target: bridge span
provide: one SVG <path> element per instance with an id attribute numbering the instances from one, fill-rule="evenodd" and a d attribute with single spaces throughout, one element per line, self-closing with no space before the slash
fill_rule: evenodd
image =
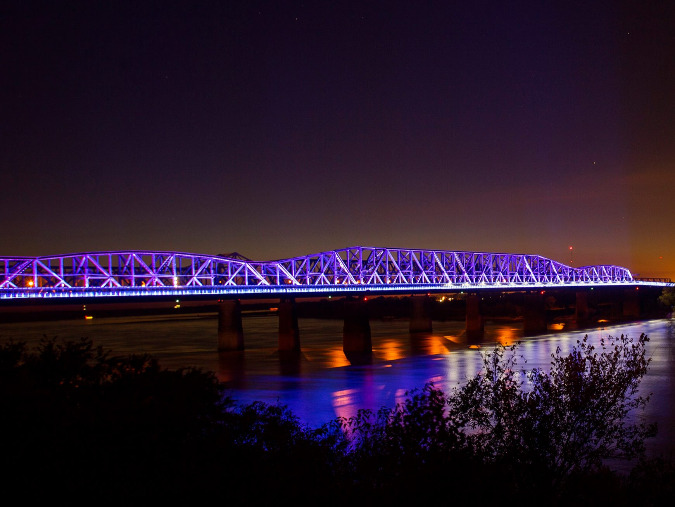
<path id="1" fill-rule="evenodd" d="M 243 349 L 243 339 L 239 301 L 243 298 L 279 298 L 280 325 L 279 350 L 298 350 L 297 321 L 293 301 L 297 297 L 348 296 L 350 301 L 345 307 L 344 352 L 367 352 L 371 350 L 368 320 L 360 301 L 364 295 L 426 295 L 434 293 L 467 292 L 467 332 L 482 333 L 482 321 L 476 295 L 484 291 L 523 292 L 532 293 L 525 322 L 531 328 L 541 329 L 542 311 L 537 291 L 552 289 L 570 289 L 578 293 L 578 308 L 584 309 L 584 290 L 603 287 L 630 288 L 673 286 L 669 280 L 637 280 L 627 268 L 611 265 L 572 267 L 538 255 L 372 247 L 357 246 L 274 261 L 253 261 L 237 255 L 204 255 L 180 252 L 156 251 L 108 251 L 32 257 L 0 257 L 0 304 L 36 301 L 138 301 L 174 298 L 215 299 L 220 300 L 219 321 L 219 349 Z M 431 323 L 421 296 L 412 298 L 411 331 L 431 331 Z"/>
<path id="2" fill-rule="evenodd" d="M 210 295 L 227 297 L 247 295 L 260 296 L 306 295 L 333 293 L 390 293 L 417 291 L 421 292 L 493 288 L 524 289 L 556 286 L 663 285 L 667 282 L 635 280 L 627 268 L 611 265 L 572 267 L 538 255 L 368 247 L 359 246 L 280 260 L 259 262 L 237 257 L 203 255 L 179 252 L 137 251 L 92 252 L 33 257 L 0 257 L 0 299 L 31 298 L 56 298 L 131 297 Z"/>

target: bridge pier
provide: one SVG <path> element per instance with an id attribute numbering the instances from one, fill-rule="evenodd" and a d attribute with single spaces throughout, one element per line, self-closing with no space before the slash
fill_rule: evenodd
<path id="1" fill-rule="evenodd" d="M 296 352 L 300 351 L 299 327 L 296 303 L 294 298 L 281 298 L 278 311 L 279 325 L 278 348 L 280 352 Z"/>
<path id="2" fill-rule="evenodd" d="M 222 351 L 231 350 L 244 350 L 244 345 L 243 330 L 241 312 L 241 304 L 239 300 L 224 300 L 219 302 L 218 307 L 218 350 Z"/>
<path id="3" fill-rule="evenodd" d="M 343 351 L 348 357 L 351 355 L 368 355 L 372 354 L 372 349 L 371 332 L 366 303 L 364 299 L 360 297 L 347 297 L 344 303 Z"/>
<path id="4" fill-rule="evenodd" d="M 523 333 L 530 336 L 544 333 L 547 331 L 546 310 L 544 296 L 540 293 L 536 293 L 532 294 L 525 294 L 523 310 Z"/>
<path id="5" fill-rule="evenodd" d="M 481 299 L 479 295 L 474 293 L 475 294 L 468 294 L 466 298 L 466 334 L 468 340 L 481 340 L 484 336 L 484 321 L 480 309 L 480 303 Z"/>
<path id="6" fill-rule="evenodd" d="M 623 320 L 623 295 L 621 292 L 620 294 L 615 291 L 611 291 L 609 295 L 606 298 L 606 315 L 609 320 L 613 322 L 618 322 Z"/>
<path id="7" fill-rule="evenodd" d="M 432 323 L 430 307 L 431 301 L 428 295 L 421 296 L 417 295 L 414 295 L 410 297 L 411 303 L 411 309 L 409 329 L 411 333 L 432 333 Z"/>
<path id="8" fill-rule="evenodd" d="M 622 310 L 622 316 L 624 320 L 636 320 L 640 318 L 640 304 L 639 291 L 637 288 L 626 289 L 623 291 Z"/>
<path id="9" fill-rule="evenodd" d="M 590 322 L 590 314 L 588 300 L 588 292 L 584 290 L 576 292 L 575 320 L 575 328 L 583 328 L 588 326 Z"/>

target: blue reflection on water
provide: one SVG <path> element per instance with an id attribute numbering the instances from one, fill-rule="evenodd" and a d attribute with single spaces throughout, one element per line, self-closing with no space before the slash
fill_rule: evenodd
<path id="1" fill-rule="evenodd" d="M 406 391 L 421 388 L 430 381 L 445 390 L 449 390 L 476 374 L 481 366 L 481 351 L 488 350 L 495 342 L 495 336 L 499 336 L 501 326 L 496 326 L 491 330 L 491 336 L 481 344 L 481 350 L 469 349 L 464 341 L 455 348 L 443 354 L 411 355 L 390 362 L 376 357 L 371 365 L 350 366 L 312 370 L 289 375 L 273 374 L 248 375 L 244 389 L 233 388 L 231 392 L 241 402 L 259 400 L 286 405 L 305 423 L 316 427 L 336 417 L 349 417 L 355 415 L 358 409 L 363 408 L 375 411 L 382 407 L 391 408 L 405 399 Z M 675 390 L 673 386 L 675 370 L 675 346 L 673 342 L 673 324 L 665 319 L 646 322 L 581 331 L 561 332 L 529 338 L 522 337 L 522 333 L 510 336 L 521 343 L 517 351 L 522 357 L 519 364 L 525 370 L 536 368 L 548 369 L 552 356 L 558 347 L 565 353 L 587 333 L 592 343 L 599 343 L 602 337 L 626 335 L 636 339 L 644 332 L 651 338 L 646 350 L 651 360 L 650 371 L 642 381 L 642 392 L 654 394 L 644 417 L 649 421 L 658 421 L 659 435 L 648 442 L 648 452 L 653 455 L 661 453 L 672 454 L 675 440 Z M 403 342 L 407 337 L 399 336 Z"/>
<path id="2" fill-rule="evenodd" d="M 637 339 L 644 331 L 650 338 L 647 350 L 652 360 L 650 369 L 642 384 L 643 391 L 654 393 L 645 415 L 647 420 L 659 422 L 659 435 L 647 443 L 650 454 L 672 454 L 675 447 L 675 349 L 673 325 L 670 320 L 656 320 L 582 331 L 566 332 L 558 331 L 536 337 L 523 337 L 519 323 L 487 323 L 485 339 L 480 343 L 468 343 L 461 322 L 434 322 L 434 333 L 427 336 L 410 336 L 407 321 L 372 321 L 373 352 L 371 364 L 351 365 L 342 351 L 342 322 L 311 319 L 300 319 L 302 353 L 293 359 L 283 357 L 276 351 L 278 322 L 275 316 L 244 318 L 245 351 L 219 354 L 215 349 L 217 341 L 217 320 L 213 313 L 180 318 L 154 317 L 114 318 L 74 321 L 0 324 L 0 341 L 12 338 L 34 344 L 43 336 L 76 339 L 87 337 L 115 354 L 148 353 L 158 358 L 163 366 L 170 368 L 193 366 L 214 372 L 226 385 L 232 397 L 241 402 L 261 401 L 286 405 L 306 424 L 316 427 L 337 417 L 352 417 L 361 407 L 375 411 L 382 407 L 391 408 L 405 399 L 407 390 L 420 389 L 429 381 L 447 391 L 477 373 L 481 365 L 481 351 L 488 350 L 496 343 L 509 344 L 519 341 L 523 369 L 548 368 L 552 355 L 559 346 L 565 352 L 587 333 L 591 340 L 624 334 Z"/>

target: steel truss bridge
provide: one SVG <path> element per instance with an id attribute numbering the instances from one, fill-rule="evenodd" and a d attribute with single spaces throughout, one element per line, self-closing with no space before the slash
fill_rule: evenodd
<path id="1" fill-rule="evenodd" d="M 21 299 L 125 297 L 199 296 L 240 297 L 244 296 L 273 297 L 333 294 L 437 292 L 494 288 L 505 290 L 521 290 L 551 287 L 637 285 L 673 285 L 662 282 L 647 282 L 636 280 L 628 269 L 611 265 L 571 267 L 538 255 L 367 247 L 358 246 L 275 261 L 256 262 L 236 256 L 219 256 L 163 251 L 124 251 L 92 252 L 40 257 L 0 257 L 0 300 Z"/>

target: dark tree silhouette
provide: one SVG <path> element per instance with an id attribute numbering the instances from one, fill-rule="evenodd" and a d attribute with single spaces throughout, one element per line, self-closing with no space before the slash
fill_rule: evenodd
<path id="1" fill-rule="evenodd" d="M 35 350 L 11 341 L 0 344 L 0 457 L 3 467 L 0 489 L 8 499 L 19 493 L 23 501 L 113 504 L 142 504 L 173 501 L 196 502 L 224 498 L 231 504 L 264 505 L 283 500 L 299 505 L 343 505 L 349 502 L 393 503 L 435 501 L 441 493 L 457 503 L 490 503 L 514 497 L 536 500 L 545 497 L 548 503 L 563 505 L 575 502 L 658 505 L 672 495 L 674 468 L 667 460 L 640 461 L 629 477 L 620 476 L 602 465 L 609 458 L 638 459 L 644 454 L 644 441 L 656 431 L 637 416 L 650 398 L 639 393 L 639 384 L 649 365 L 644 348 L 649 338 L 642 334 L 638 340 L 611 337 L 594 345 L 586 336 L 568 354 L 556 351 L 547 370 L 520 370 L 518 348 L 498 347 L 484 355 L 483 371 L 447 394 L 431 384 L 409 392 L 403 404 L 373 412 L 361 409 L 353 419 L 338 419 L 315 429 L 303 425 L 286 407 L 257 402 L 241 406 L 228 397 L 213 374 L 195 369 L 165 370 L 149 355 L 113 356 L 86 340 L 65 342 L 45 338 Z"/>
<path id="2" fill-rule="evenodd" d="M 406 487 L 406 478 L 411 476 L 434 482 L 444 474 L 446 484 L 450 481 L 459 487 L 475 482 L 474 473 L 483 479 L 490 477 L 500 481 L 500 489 L 485 490 L 484 495 L 496 494 L 495 501 L 507 491 L 562 495 L 574 477 L 592 475 L 597 478 L 608 472 L 604 465 L 607 459 L 644 459 L 644 440 L 656 434 L 656 424 L 646 424 L 638 417 L 649 401 L 649 395 L 640 395 L 638 388 L 651 360 L 645 357 L 647 336 L 643 334 L 636 341 L 625 336 L 604 339 L 594 346 L 586 335 L 567 355 L 558 350 L 552 356 L 550 369 L 526 371 L 519 367 L 518 345 L 508 348 L 500 346 L 483 355 L 483 368 L 477 375 L 447 394 L 430 384 L 421 391 L 408 392 L 408 399 L 392 410 L 383 409 L 376 414 L 363 410 L 353 418 L 341 421 L 352 441 L 353 468 L 377 483 L 392 484 L 394 489 Z"/>

